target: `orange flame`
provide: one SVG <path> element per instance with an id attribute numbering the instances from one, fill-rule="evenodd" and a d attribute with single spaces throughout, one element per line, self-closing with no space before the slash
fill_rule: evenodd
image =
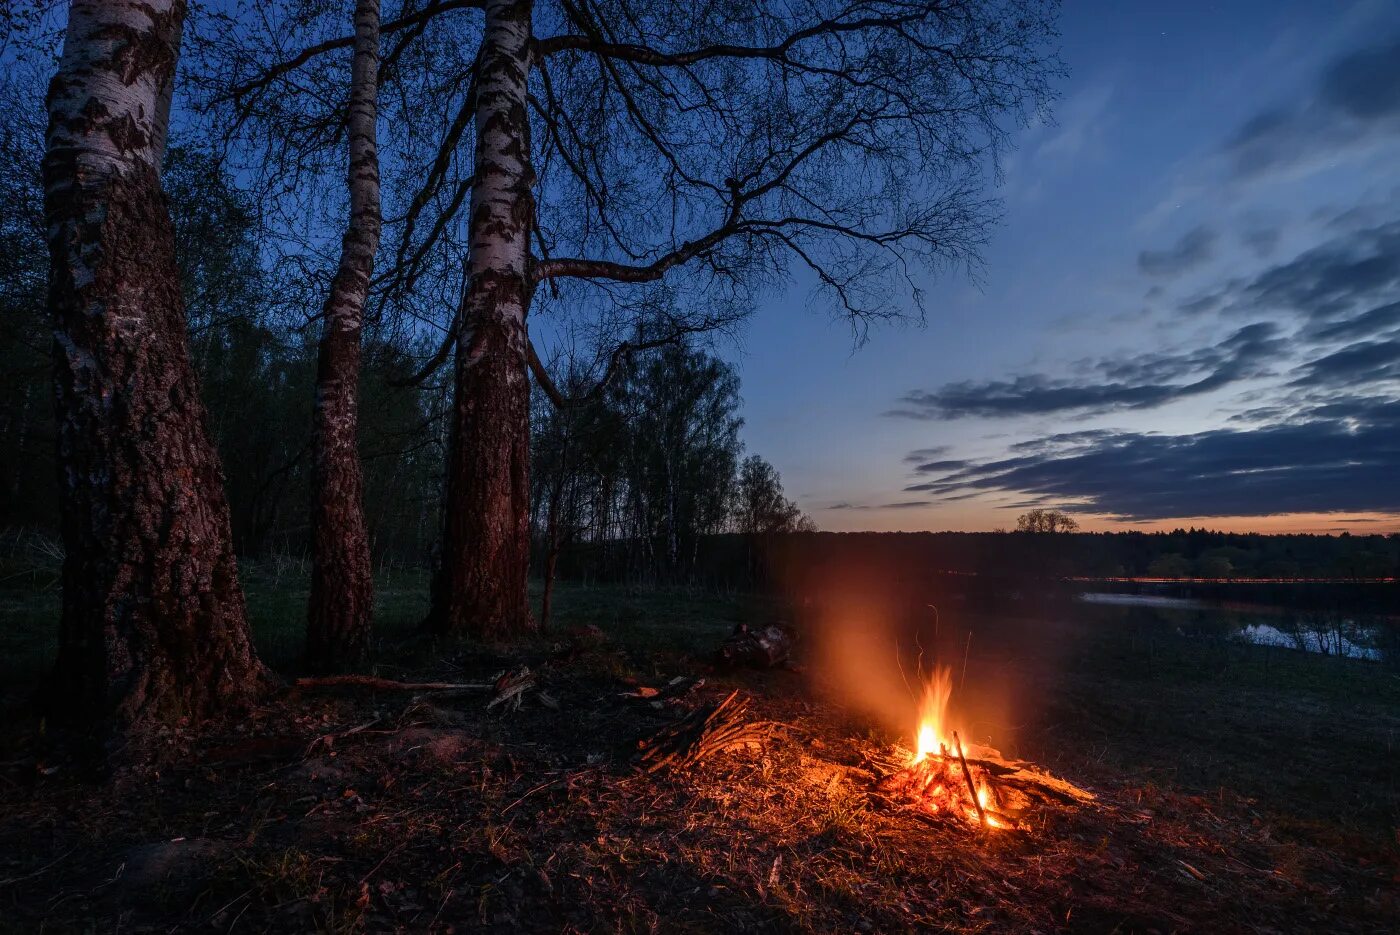
<path id="1" fill-rule="evenodd" d="M 951 730 L 948 724 L 948 706 L 952 690 L 951 667 L 937 667 L 931 677 L 925 682 L 919 706 L 915 751 L 910 763 L 911 767 L 933 756 L 941 756 L 950 772 L 959 769 L 946 759 L 956 750 L 951 740 Z M 987 782 L 983 779 L 975 783 L 977 802 L 983 810 L 995 809 L 997 803 Z M 949 796 L 949 789 L 941 783 L 926 792 L 926 806 L 932 811 L 939 811 L 941 800 Z M 966 804 L 963 809 L 968 820 L 975 822 L 980 819 L 976 805 Z M 985 827 L 1002 828 L 1006 826 L 990 813 L 985 819 Z M 963 786 L 964 782 L 958 781 L 957 786 Z"/>
<path id="2" fill-rule="evenodd" d="M 916 751 L 912 762 L 917 763 L 948 748 L 949 742 L 946 732 L 946 721 L 947 709 L 952 689 L 951 667 L 937 667 L 930 679 L 925 683 L 919 707 L 919 719 L 916 734 Z"/>

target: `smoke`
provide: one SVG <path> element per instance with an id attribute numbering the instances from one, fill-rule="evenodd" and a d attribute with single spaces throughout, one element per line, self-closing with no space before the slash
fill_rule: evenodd
<path id="1" fill-rule="evenodd" d="M 811 635 L 813 643 L 812 672 L 815 687 L 826 696 L 876 721 L 883 727 L 912 739 L 928 669 L 920 651 L 918 631 L 897 626 L 893 615 L 881 608 L 852 601 L 833 601 L 816 616 Z"/>

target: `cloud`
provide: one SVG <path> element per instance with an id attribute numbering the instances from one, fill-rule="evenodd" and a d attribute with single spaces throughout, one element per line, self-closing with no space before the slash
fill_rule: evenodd
<path id="1" fill-rule="evenodd" d="M 1400 328 L 1400 302 L 1394 302 L 1377 307 L 1348 319 L 1323 324 L 1312 331 L 1310 336 L 1320 341 L 1353 339 L 1373 336 L 1394 328 Z"/>
<path id="2" fill-rule="evenodd" d="M 1021 375 L 1008 380 L 951 382 L 931 391 L 915 390 L 900 398 L 900 407 L 885 413 L 892 416 L 925 420 L 948 420 L 970 417 L 998 418 L 1070 412 L 1095 413 L 1126 409 L 1148 409 L 1204 393 L 1266 373 L 1268 365 L 1282 356 L 1288 347 L 1275 324 L 1259 322 L 1240 328 L 1215 346 L 1187 353 L 1149 353 L 1121 359 L 1104 359 L 1090 365 L 1089 373 L 1078 379 L 1053 378 L 1044 374 Z"/>
<path id="3" fill-rule="evenodd" d="M 1400 379 L 1400 339 L 1353 344 L 1308 363 L 1302 370 L 1302 374 L 1293 381 L 1294 386 L 1352 386 Z"/>
<path id="4" fill-rule="evenodd" d="M 946 473 L 966 467 L 969 462 L 965 460 L 953 459 L 946 459 L 920 463 L 913 469 L 916 474 Z"/>
<path id="5" fill-rule="evenodd" d="M 1232 307 L 1249 312 L 1264 311 L 1268 312 L 1293 311 L 1313 319 L 1333 318 L 1353 311 L 1360 306 L 1393 298 L 1400 286 L 1400 220 L 1346 232 L 1305 251 L 1290 260 L 1270 267 L 1246 282 L 1228 287 L 1225 294 L 1233 293 Z"/>
<path id="6" fill-rule="evenodd" d="M 1258 257 L 1263 258 L 1272 254 L 1281 238 L 1282 232 L 1279 228 L 1269 228 L 1259 227 L 1249 229 L 1241 233 L 1240 237 L 1242 242 Z"/>
<path id="7" fill-rule="evenodd" d="M 948 453 L 953 449 L 950 445 L 941 445 L 925 448 L 917 449 L 909 453 L 903 460 L 907 463 L 917 463 L 933 459 Z"/>
<path id="8" fill-rule="evenodd" d="M 1156 276 L 1174 276 L 1200 265 L 1213 257 L 1217 234 L 1206 226 L 1198 226 L 1184 234 L 1173 246 L 1161 251 L 1144 250 L 1139 254 L 1138 261 L 1139 269 L 1146 274 Z"/>
<path id="9" fill-rule="evenodd" d="M 1109 83 L 1100 83 L 1086 87 L 1073 95 L 1057 108 L 1058 122 L 1052 126 L 1052 132 L 1037 149 L 1037 157 L 1079 158 L 1085 150 L 1100 140 L 1106 123 L 1105 116 L 1114 95 L 1114 86 Z"/>
<path id="10" fill-rule="evenodd" d="M 1230 428 L 1180 435 L 1160 435 L 1123 431 L 1096 435 L 1074 446 L 1048 445 L 1039 452 L 978 464 L 944 480 L 907 488 L 947 496 L 965 496 L 969 493 L 1005 492 L 1084 504 L 1086 508 L 1129 519 L 1144 520 L 1189 516 L 1262 515 L 1291 512 L 1400 512 L 1400 484 L 1395 484 L 1395 466 L 1400 463 L 1400 399 L 1358 397 L 1338 399 L 1295 416 L 1292 420 L 1246 430 Z"/>
<path id="11" fill-rule="evenodd" d="M 848 502 L 839 502 L 823 508 L 827 510 L 863 510 L 886 509 L 910 509 L 930 506 L 933 501 L 925 499 L 893 502 L 878 504 L 855 504 Z"/>
<path id="12" fill-rule="evenodd" d="M 1325 66 L 1314 88 L 1301 103 L 1262 111 L 1246 122 L 1226 143 L 1224 151 L 1237 177 L 1256 178 L 1329 160 L 1346 151 L 1360 148 L 1400 131 L 1400 37 L 1394 37 L 1380 43 L 1345 53 Z"/>

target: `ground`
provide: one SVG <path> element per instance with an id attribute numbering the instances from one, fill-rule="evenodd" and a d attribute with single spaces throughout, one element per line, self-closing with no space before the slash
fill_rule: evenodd
<path id="1" fill-rule="evenodd" d="M 776 600 L 675 590 L 562 587 L 553 631 L 531 646 L 502 651 L 423 641 L 412 634 L 425 590 L 420 575 L 399 572 L 379 582 L 380 676 L 474 682 L 521 662 L 533 668 L 558 710 L 530 696 L 517 712 L 486 711 L 484 693 L 292 690 L 235 726 L 172 733 L 170 766 L 93 786 L 36 752 L 29 722 L 12 717 L 0 805 L 0 929 L 19 931 L 908 931 L 1393 931 L 1400 914 L 1399 677 L 1382 666 L 1125 628 L 1107 632 L 1049 611 L 978 623 L 964 681 L 1016 686 L 1013 716 L 982 728 L 1005 750 L 1096 793 L 1097 806 L 1042 809 L 1022 831 L 992 832 L 931 820 L 872 794 L 876 776 L 899 758 L 901 740 L 827 699 L 808 671 L 716 672 L 709 654 L 737 622 L 765 623 L 791 614 Z M 770 742 L 664 776 L 639 776 L 628 767 L 635 742 L 694 706 L 738 690 L 751 697 L 755 715 L 785 725 Z M 298 569 L 260 566 L 247 573 L 260 650 L 285 672 L 296 657 L 304 594 Z M 6 592 L 3 666 L 12 704 L 42 671 L 53 594 Z M 703 677 L 706 684 L 660 710 L 620 695 L 682 675 Z"/>

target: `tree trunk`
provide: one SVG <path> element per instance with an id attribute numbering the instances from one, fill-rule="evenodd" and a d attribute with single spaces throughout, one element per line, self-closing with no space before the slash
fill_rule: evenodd
<path id="1" fill-rule="evenodd" d="M 539 626 L 541 631 L 547 630 L 550 624 L 552 605 L 553 592 L 557 568 L 557 563 L 560 551 L 560 544 L 555 530 L 551 529 L 548 541 L 545 565 L 543 572 L 544 578 L 543 582 Z"/>
<path id="2" fill-rule="evenodd" d="M 361 667 L 368 660 L 373 591 L 370 560 L 363 508 L 363 482 L 357 442 L 358 400 L 363 317 L 381 226 L 376 120 L 379 19 L 379 0 L 356 0 L 352 83 L 348 113 L 350 218 L 337 271 L 324 309 L 313 424 L 313 507 L 312 511 L 313 569 L 308 612 L 307 665 L 319 673 Z"/>
<path id="3" fill-rule="evenodd" d="M 59 654 L 50 689 L 56 716 L 101 733 L 113 728 L 139 742 L 146 729 L 181 717 L 202 718 L 252 702 L 272 681 L 251 647 L 230 539 L 229 512 L 191 361 L 171 224 L 158 177 L 185 8 L 184 0 L 73 0 L 60 67 L 48 90 L 49 124 L 44 174 L 51 260 L 50 303 L 53 323 L 59 478 L 65 551 Z"/>
<path id="4" fill-rule="evenodd" d="M 443 547 L 428 625 L 437 632 L 468 632 L 484 638 L 512 638 L 532 629 L 526 589 L 529 542 L 529 411 L 525 321 L 530 297 L 528 240 L 534 211 L 527 112 L 531 0 L 486 0 L 483 40 L 478 60 L 476 179 L 470 206 L 470 266 L 463 318 L 455 349 L 455 395 L 448 457 Z"/>

